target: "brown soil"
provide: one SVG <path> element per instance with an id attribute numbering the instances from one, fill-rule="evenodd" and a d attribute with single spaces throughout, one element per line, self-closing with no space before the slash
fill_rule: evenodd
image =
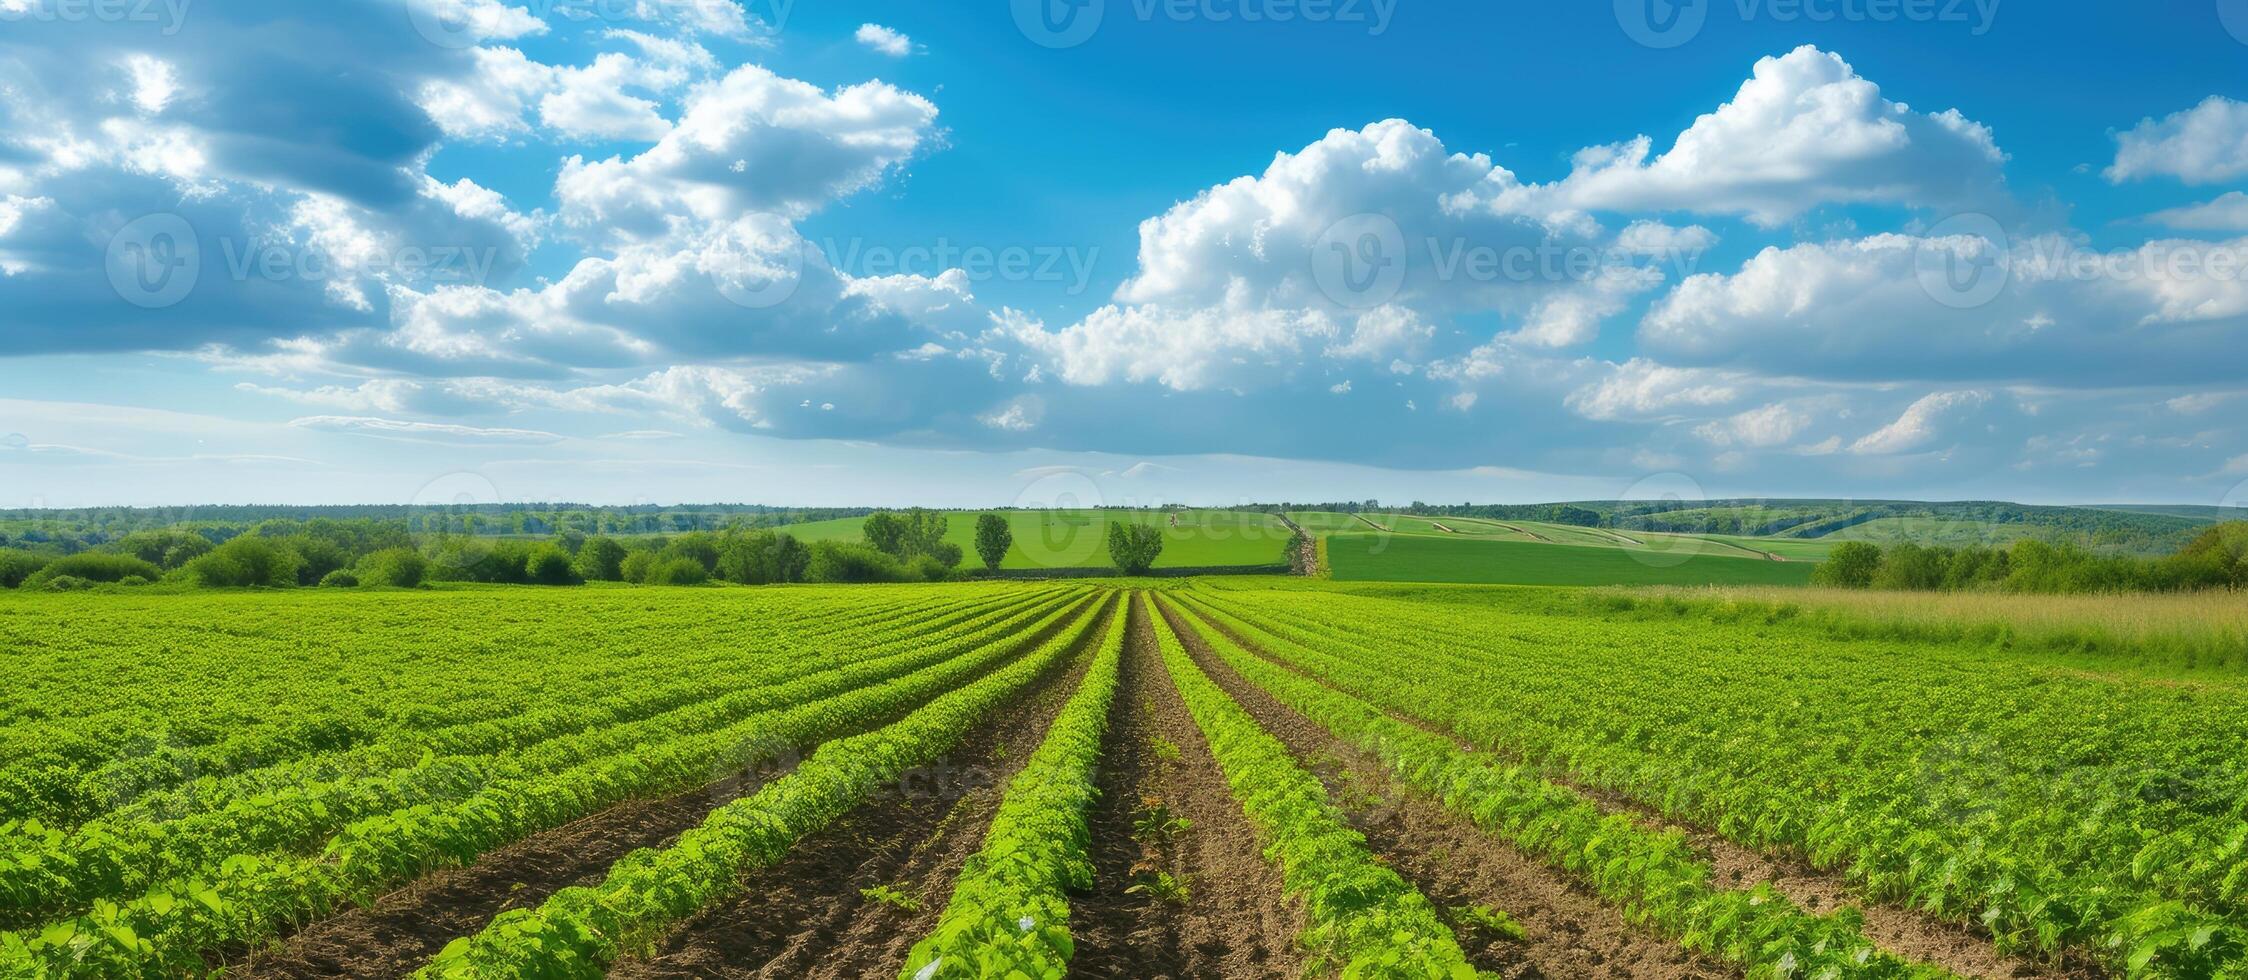
<path id="1" fill-rule="evenodd" d="M 784 774 L 795 760 L 786 759 L 747 771 L 722 774 L 708 786 L 664 799 L 628 801 L 563 827 L 551 829 L 486 854 L 470 867 L 436 871 L 362 909 L 353 909 L 320 921 L 249 957 L 245 965 L 229 969 L 228 975 L 254 979 L 319 977 L 399 977 L 412 972 L 456 938 L 476 933 L 498 914 L 515 908 L 534 907 L 562 888 L 599 882 L 614 862 L 637 849 L 662 846 L 703 821 L 718 806 L 757 791 L 769 779 Z M 1040 632 L 1039 641 L 1063 627 L 1057 623 Z"/>
<path id="2" fill-rule="evenodd" d="M 1678 829 L 1711 865 L 1715 884 L 1745 890 L 1763 881 L 1807 911 L 1825 915 L 1847 905 L 1863 913 L 1863 934 L 1881 948 L 1906 959 L 1940 966 L 1958 975 L 1979 980 L 2098 980 L 2108 975 L 2093 964 L 2076 959 L 2053 966 L 2001 955 L 1988 936 L 1965 924 L 1949 922 L 1906 909 L 1861 900 L 1845 876 L 1819 870 L 1800 860 L 1770 856 L 1733 842 L 1710 830 L 1669 821 L 1653 808 L 1625 796 L 1548 775 L 1548 779 L 1584 794 L 1605 813 L 1631 813 L 1642 826 L 1658 831 Z"/>
<path id="3" fill-rule="evenodd" d="M 749 874 L 734 899 L 708 909 L 656 944 L 650 957 L 619 962 L 608 975 L 620 978 L 730 977 L 845 978 L 895 977 L 913 946 L 936 927 L 964 861 L 981 847 L 986 828 L 1013 776 L 1036 750 L 1053 720 L 1080 682 L 1090 661 L 1090 645 L 1064 670 L 1056 670 L 977 728 L 946 758 L 908 773 L 827 829 L 799 843 L 780 864 Z M 903 898 L 884 901 L 863 893 L 884 885 Z"/>
<path id="4" fill-rule="evenodd" d="M 1455 933 L 1478 968 L 1498 971 L 1511 980 L 1599 980 L 1630 978 L 1681 980 L 1740 976 L 1738 971 L 1693 955 L 1668 939 L 1625 921 L 1619 912 L 1563 875 L 1496 839 L 1431 800 L 1391 781 L 1382 766 L 1245 680 L 1218 659 L 1182 621 L 1171 620 L 1201 667 L 1328 786 L 1330 795 L 1368 841 L 1371 850 L 1441 907 L 1480 905 L 1506 914 L 1523 927 L 1527 940 L 1514 940 L 1456 924 Z"/>
<path id="5" fill-rule="evenodd" d="M 1294 941 L 1304 924 L 1300 910 L 1284 899 L 1280 874 L 1261 854 L 1257 838 L 1163 666 L 1145 601 L 1138 601 L 1102 765 L 1101 794 L 1090 824 L 1097 880 L 1092 894 L 1072 897 L 1072 929 L 1077 946 L 1071 976 L 1157 980 L 1210 977 L 1245 978 L 1293 978 L 1303 974 L 1302 956 Z M 1158 862 L 1187 885 L 1188 899 L 1183 905 L 1128 892 L 1143 848 L 1132 838 L 1135 820 L 1149 797 L 1159 800 L 1192 825 Z"/>
<path id="6" fill-rule="evenodd" d="M 561 888 L 598 882 L 616 860 L 637 849 L 660 846 L 701 822 L 711 810 L 735 797 L 753 792 L 777 769 L 749 774 L 668 799 L 627 802 L 575 823 L 551 830 L 488 854 L 472 867 L 438 871 L 366 908 L 349 911 L 312 925 L 228 975 L 248 978 L 395 977 L 409 974 L 455 938 L 475 933 L 500 912 L 537 905 Z"/>
<path id="7" fill-rule="evenodd" d="M 1629 797 L 1548 773 L 1544 778 L 1585 795 L 1602 813 L 1629 813 L 1651 831 L 1679 830 L 1711 865 L 1716 885 L 1746 889 L 1764 881 L 1802 908 L 1824 915 L 1844 906 L 1856 907 L 1864 917 L 1863 934 L 1880 948 L 1907 959 L 1937 965 L 1963 977 L 1990 980 L 2101 980 L 2106 972 L 2078 957 L 2053 966 L 2001 955 L 1988 936 L 1965 924 L 1948 922 L 1905 909 L 1859 900 L 1846 877 L 1817 869 L 1798 859 L 1773 857 L 1735 843 L 1710 830 L 1671 821 L 1651 807 Z M 1391 719 L 1448 739 L 1461 749 L 1475 750 L 1473 746 L 1449 731 L 1421 719 L 1391 713 Z M 1254 643 L 1227 630 L 1226 635 L 1248 650 L 1262 655 Z M 1267 657 L 1267 662 L 1323 683 L 1323 679 Z"/>

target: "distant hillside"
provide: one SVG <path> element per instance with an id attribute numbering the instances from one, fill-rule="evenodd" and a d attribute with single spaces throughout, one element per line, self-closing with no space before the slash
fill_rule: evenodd
<path id="1" fill-rule="evenodd" d="M 1584 501 L 1521 505 L 1439 504 L 1384 505 L 1376 501 L 1287 505 L 1290 510 L 1402 514 L 1423 517 L 1464 517 L 1503 521 L 1531 521 L 1619 530 L 1805 539 L 1900 541 L 1953 545 L 1981 544 L 1997 546 L 2028 538 L 2077 543 L 2106 553 L 2165 554 L 2184 544 L 2199 528 L 2218 521 L 2248 516 L 2248 511 L 2186 505 L 2067 506 L 2027 505 L 1995 501 L 1944 502 L 1824 499 L 1729 499 L 1705 501 Z"/>

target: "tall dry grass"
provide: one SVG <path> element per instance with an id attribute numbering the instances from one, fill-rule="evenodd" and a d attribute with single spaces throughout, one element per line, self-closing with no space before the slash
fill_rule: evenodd
<path id="1" fill-rule="evenodd" d="M 1943 593 L 1723 586 L 1691 588 L 1650 588 L 1604 590 L 1619 599 L 1672 600 L 1722 616 L 1754 615 L 1807 620 L 1858 636 L 1979 641 L 2017 647 L 2091 653 L 2131 654 L 2170 665 L 2195 668 L 2248 666 L 2248 592 L 2150 593 L 2087 595 L 2045 595 L 1967 592 Z"/>

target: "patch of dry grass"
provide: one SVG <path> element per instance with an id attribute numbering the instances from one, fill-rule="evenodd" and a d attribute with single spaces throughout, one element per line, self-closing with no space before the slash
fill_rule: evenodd
<path id="1" fill-rule="evenodd" d="M 1613 589 L 1616 595 L 1678 599 L 1697 606 L 1776 609 L 1863 634 L 1932 635 L 2001 642 L 2011 645 L 2147 654 L 2188 667 L 2248 664 L 2248 591 L 2169 594 L 2043 595 L 1968 592 L 1940 593 L 1747 587 Z"/>

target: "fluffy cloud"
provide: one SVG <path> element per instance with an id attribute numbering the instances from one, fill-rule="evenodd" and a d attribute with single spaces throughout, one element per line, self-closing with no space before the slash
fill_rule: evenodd
<path id="1" fill-rule="evenodd" d="M 1694 429 L 1695 434 L 1719 447 L 1742 446 L 1752 448 L 1767 448 L 1782 445 L 1794 439 L 1813 423 L 1812 415 L 1802 407 L 1783 402 L 1777 402 L 1721 419 L 1701 424 Z"/>
<path id="2" fill-rule="evenodd" d="M 1840 57 L 1806 45 L 1783 56 L 1762 58 L 1733 98 L 1680 133 L 1669 150 L 1650 159 L 1654 144 L 1649 137 L 1580 151 L 1566 180 L 1522 189 L 1505 199 L 1514 206 L 1540 210 L 1651 211 L 1681 210 L 1707 214 L 1740 214 L 1764 226 L 1776 226 L 1825 203 L 1874 203 L 1943 207 L 1985 206 L 2001 192 L 2003 155 L 1989 129 L 1952 110 L 1926 115 L 1884 98 L 1876 84 L 1857 75 Z"/>
<path id="3" fill-rule="evenodd" d="M 681 118 L 663 139 L 640 156 L 591 161 L 575 156 L 565 162 L 557 187 L 564 220 L 598 238 L 647 240 L 672 235 L 686 222 L 705 227 L 730 221 L 747 212 L 767 212 L 798 219 L 833 199 L 867 188 L 910 159 L 935 136 L 936 106 L 921 96 L 875 81 L 827 92 L 754 65 L 744 65 L 688 97 Z"/>
<path id="4" fill-rule="evenodd" d="M 2147 221 L 2175 229 L 2198 231 L 2248 232 L 2248 193 L 2233 191 L 2205 203 L 2160 211 L 2148 216 Z"/>
<path id="5" fill-rule="evenodd" d="M 2213 95 L 2194 108 L 2174 113 L 2160 120 L 2146 118 L 2131 130 L 2117 134 L 2118 149 L 2114 163 L 2103 172 L 2109 180 L 2115 183 L 2164 175 L 2195 185 L 2233 180 L 2248 174 L 2248 104 Z"/>
<path id="6" fill-rule="evenodd" d="M 1743 376 L 1729 372 L 1668 366 L 1644 359 L 1636 358 L 1614 367 L 1599 381 L 1577 389 L 1566 398 L 1568 407 L 1585 418 L 1605 421 L 1655 418 L 1673 414 L 1680 409 L 1701 408 L 1732 403 L 1742 396 Z"/>
<path id="7" fill-rule="evenodd" d="M 2097 253 L 2072 237 L 2040 236 L 2006 245 L 1973 235 L 1922 236 L 1886 234 L 1851 240 L 1766 248 L 1735 272 L 1690 276 L 1650 310 L 1639 330 L 1644 350 L 1675 363 L 1748 365 L 1776 374 L 1844 378 L 2032 380 L 2055 383 L 2188 383 L 2228 375 L 2248 346 L 2248 242 L 2154 241 L 2132 249 Z M 1955 292 L 1946 276 L 1964 268 L 1980 268 L 1993 287 L 1987 294 Z"/>
<path id="8" fill-rule="evenodd" d="M 1991 393 L 1982 389 L 1931 393 L 1914 402 L 1894 421 L 1859 439 L 1850 446 L 1850 453 L 1861 455 L 1890 455 L 1923 449 L 1945 435 L 1946 428 L 1991 403 Z"/>
<path id="9" fill-rule="evenodd" d="M 855 39 L 862 45 L 885 56 L 902 58 L 912 54 L 914 44 L 909 37 L 889 27 L 871 23 L 861 24 L 855 34 Z"/>

